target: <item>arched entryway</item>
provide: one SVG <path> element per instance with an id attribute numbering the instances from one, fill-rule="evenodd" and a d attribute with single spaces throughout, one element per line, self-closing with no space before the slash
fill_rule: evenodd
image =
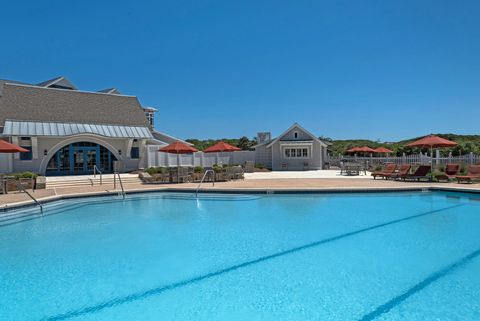
<path id="1" fill-rule="evenodd" d="M 61 148 L 51 157 L 47 164 L 45 174 L 48 175 L 73 175 L 92 174 L 95 165 L 104 173 L 108 173 L 113 171 L 113 161 L 117 160 L 117 159 L 110 150 L 103 146 L 94 142 L 81 141 L 79 142 L 72 143 Z"/>

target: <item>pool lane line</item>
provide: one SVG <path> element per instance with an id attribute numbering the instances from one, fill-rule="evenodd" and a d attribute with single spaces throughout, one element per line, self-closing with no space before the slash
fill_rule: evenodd
<path id="1" fill-rule="evenodd" d="M 422 213 L 376 225 L 358 230 L 335 236 L 293 248 L 235 265 L 202 275 L 167 285 L 140 292 L 135 293 L 125 296 L 112 299 L 99 304 L 41 319 L 41 321 L 58 321 L 65 320 L 87 314 L 94 313 L 123 304 L 139 300 L 145 299 L 151 296 L 157 295 L 167 291 L 182 287 L 231 272 L 276 258 L 291 254 L 345 238 L 376 229 L 406 221 L 426 216 L 463 206 L 466 204 L 459 204 L 447 207 Z"/>
<path id="2" fill-rule="evenodd" d="M 463 257 L 451 264 L 447 266 L 442 269 L 435 272 L 420 282 L 416 284 L 403 293 L 393 298 L 387 302 L 379 306 L 373 311 L 363 316 L 359 321 L 369 321 L 373 320 L 382 315 L 386 313 L 406 300 L 411 296 L 421 291 L 433 283 L 444 277 L 467 264 L 472 260 L 480 256 L 480 249 L 478 249 Z"/>

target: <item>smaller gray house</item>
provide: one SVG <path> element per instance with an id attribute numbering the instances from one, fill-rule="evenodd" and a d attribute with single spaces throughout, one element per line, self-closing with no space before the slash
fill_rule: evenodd
<path id="1" fill-rule="evenodd" d="M 305 129 L 297 123 L 294 124 L 277 138 L 272 139 L 270 133 L 266 132 L 258 133 L 257 138 L 258 144 L 253 147 L 255 150 L 255 160 L 256 164 L 263 164 L 268 168 L 274 170 L 291 170 L 295 171 L 304 170 L 316 170 L 323 169 L 327 153 L 327 144 Z"/>

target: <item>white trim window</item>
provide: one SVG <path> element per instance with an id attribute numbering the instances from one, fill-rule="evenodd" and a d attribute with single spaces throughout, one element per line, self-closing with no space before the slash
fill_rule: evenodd
<path id="1" fill-rule="evenodd" d="M 305 147 L 301 147 L 303 148 L 285 148 L 284 151 L 284 157 L 287 158 L 309 158 L 309 149 Z"/>

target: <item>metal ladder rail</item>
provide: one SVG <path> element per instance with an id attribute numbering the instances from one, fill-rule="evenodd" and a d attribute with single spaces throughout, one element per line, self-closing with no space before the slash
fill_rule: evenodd
<path id="1" fill-rule="evenodd" d="M 97 166 L 96 163 L 93 168 L 94 174 L 94 178 L 96 178 L 96 173 L 98 172 L 100 175 L 100 184 L 101 186 L 103 182 L 102 178 L 102 174 L 103 174 Z M 93 187 L 93 183 L 92 181 L 92 185 Z"/>
<path id="2" fill-rule="evenodd" d="M 15 180 L 16 185 L 19 189 L 20 190 L 24 192 L 33 200 L 36 205 L 40 207 L 41 214 L 43 215 L 43 207 L 41 203 L 27 191 L 24 187 L 19 181 Z"/>
<path id="3" fill-rule="evenodd" d="M 211 173 L 212 175 L 212 182 L 214 187 L 215 181 L 215 174 L 214 170 L 210 169 L 209 169 L 207 170 L 206 170 L 203 176 L 196 189 L 195 196 L 198 200 L 198 193 L 202 183 L 203 183 L 208 173 Z"/>
<path id="4" fill-rule="evenodd" d="M 119 183 L 121 188 L 121 192 L 123 199 L 125 199 L 125 195 L 126 195 L 123 185 L 120 175 L 120 173 L 116 172 L 114 172 L 114 189 L 116 189 L 116 176 L 118 176 Z"/>

